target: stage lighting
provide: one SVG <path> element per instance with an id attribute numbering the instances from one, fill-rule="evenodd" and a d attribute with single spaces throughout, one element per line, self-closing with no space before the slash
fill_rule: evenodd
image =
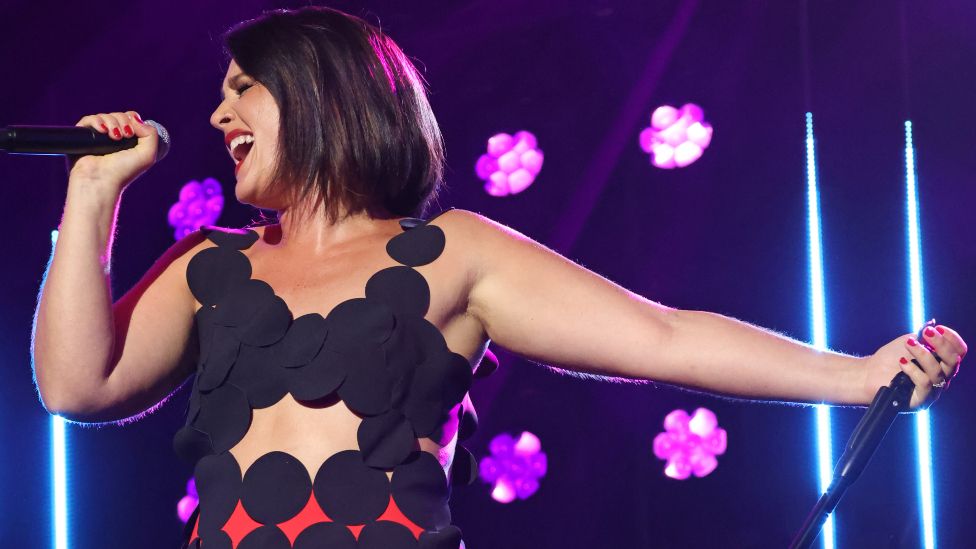
<path id="1" fill-rule="evenodd" d="M 485 181 L 484 189 L 488 194 L 498 197 L 517 194 L 523 191 L 531 185 L 540 171 L 544 160 L 543 152 L 539 150 L 536 137 L 528 131 L 521 131 L 513 135 L 502 133 L 497 134 L 488 140 L 487 152 L 478 159 L 475 170 L 479 178 Z"/>
<path id="2" fill-rule="evenodd" d="M 180 519 L 183 523 L 187 522 L 199 503 L 199 499 L 195 483 L 195 478 L 191 477 L 186 484 L 186 488 L 187 494 L 177 503 L 177 513 Z"/>
<path id="3" fill-rule="evenodd" d="M 197 230 L 202 226 L 214 224 L 220 215 L 224 204 L 224 199 L 220 183 L 216 179 L 208 178 L 202 182 L 190 181 L 181 188 L 178 201 L 170 209 L 168 215 L 169 224 L 174 228 L 174 238 L 178 240 Z"/>
<path id="4" fill-rule="evenodd" d="M 704 477 L 714 471 L 718 464 L 716 456 L 725 453 L 727 446 L 727 434 L 725 430 L 718 427 L 717 418 L 713 412 L 705 408 L 697 408 L 691 417 L 685 410 L 677 409 L 666 415 L 664 422 L 665 432 L 660 433 L 655 437 L 653 445 L 655 455 L 660 459 L 668 461 L 663 473 L 668 477 L 684 481 L 693 474 L 697 477 Z"/>
<path id="5" fill-rule="evenodd" d="M 541 451 L 541 443 L 537 436 L 526 431 L 516 441 L 510 434 L 502 433 L 491 440 L 489 447 L 492 455 L 483 458 L 479 465 L 480 477 L 484 482 L 493 484 L 492 498 L 501 503 L 509 503 L 517 499 L 527 499 L 539 489 L 539 479 L 545 476 L 547 468 L 547 458 L 545 453 Z"/>
<path id="6" fill-rule="evenodd" d="M 710 143 L 713 131 L 711 125 L 704 120 L 703 110 L 697 105 L 688 102 L 679 109 L 669 105 L 660 106 L 651 113 L 651 125 L 642 131 L 639 137 L 640 147 L 651 155 L 650 162 L 657 167 L 667 169 L 687 166 L 699 159 Z"/>

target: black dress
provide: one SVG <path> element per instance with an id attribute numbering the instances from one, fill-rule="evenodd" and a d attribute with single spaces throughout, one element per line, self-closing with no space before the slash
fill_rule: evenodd
<path id="1" fill-rule="evenodd" d="M 342 301 L 324 317 L 314 312 L 294 319 L 287 305 L 266 282 L 251 278 L 252 268 L 244 250 L 257 242 L 255 230 L 201 229 L 216 246 L 199 251 L 187 265 L 187 280 L 194 297 L 203 305 L 194 316 L 201 350 L 184 427 L 173 437 L 176 454 L 194 466 L 200 504 L 185 528 L 184 547 L 207 549 L 276 549 L 415 548 L 458 549 L 462 532 L 451 524 L 450 483 L 469 483 L 476 475 L 477 465 L 469 451 L 458 445 L 449 481 L 435 456 L 419 449 L 418 438 L 437 437 L 451 410 L 461 405 L 460 439 L 470 436 L 478 420 L 466 396 L 473 378 L 470 362 L 447 348 L 442 332 L 424 318 L 430 304 L 430 287 L 415 268 L 436 261 L 445 247 L 445 233 L 428 221 L 410 218 L 400 221 L 403 232 L 389 240 L 385 251 L 401 265 L 379 270 L 367 281 L 363 297 Z M 298 403 L 336 397 L 363 418 L 358 430 L 358 450 L 341 451 L 325 459 L 312 479 L 304 465 L 288 453 L 274 450 L 259 457 L 243 474 L 230 450 L 249 432 L 252 410 L 270 407 L 290 392 Z"/>

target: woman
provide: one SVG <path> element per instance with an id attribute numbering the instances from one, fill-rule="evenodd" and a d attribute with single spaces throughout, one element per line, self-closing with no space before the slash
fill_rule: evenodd
<path id="1" fill-rule="evenodd" d="M 209 549 L 217 547 L 459 547 L 461 534 L 450 522 L 447 484 L 472 478 L 473 458 L 457 443 L 474 428 L 474 411 L 467 393 L 489 340 L 537 361 L 604 375 L 653 380 L 749 398 L 865 404 L 901 370 L 914 380 L 913 408 L 930 404 L 957 370 L 967 347 L 958 334 L 943 325 L 925 331 L 925 346 L 903 335 L 864 359 L 824 352 L 716 314 L 671 309 L 634 295 L 508 229 L 470 212 L 450 211 L 428 221 L 418 219 L 442 182 L 442 139 L 416 70 L 392 41 L 367 23 L 332 9 L 272 12 L 232 29 L 225 39 L 231 59 L 211 124 L 223 133 L 238 176 L 235 191 L 239 201 L 278 212 L 278 223 L 246 230 L 204 229 L 176 243 L 132 290 L 113 304 L 107 281 L 115 216 L 122 189 L 153 164 L 158 137 L 133 111 L 87 116 L 78 122 L 114 137 L 138 136 L 136 148 L 104 156 L 80 158 L 72 165 L 61 233 L 39 301 L 34 346 L 37 385 L 47 410 L 76 421 L 101 422 L 131 417 L 159 404 L 195 372 L 186 426 L 173 439 L 177 453 L 194 464 L 200 498 L 199 515 L 188 523 L 187 545 Z"/>

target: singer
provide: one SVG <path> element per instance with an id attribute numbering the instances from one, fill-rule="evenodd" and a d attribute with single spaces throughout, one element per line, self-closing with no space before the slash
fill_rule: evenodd
<path id="1" fill-rule="evenodd" d="M 661 382 L 751 399 L 864 405 L 900 371 L 913 381 L 912 408 L 930 406 L 957 372 L 968 347 L 956 331 L 941 325 L 925 330 L 923 341 L 902 334 L 864 358 L 817 350 L 779 335 L 718 314 L 673 309 L 627 291 L 516 232 L 472 212 L 454 210 L 424 217 L 443 180 L 442 138 L 418 71 L 389 36 L 361 19 L 324 7 L 270 12 L 232 28 L 224 38 L 230 62 L 210 124 L 221 133 L 235 167 L 237 200 L 278 214 L 274 223 L 240 229 L 205 228 L 173 245 L 130 292 L 114 301 L 109 280 L 116 215 L 123 189 L 155 163 L 158 134 L 133 111 L 85 116 L 76 124 L 119 139 L 138 137 L 136 148 L 73 159 L 61 231 L 39 298 L 33 344 L 36 383 L 46 409 L 77 422 L 108 422 L 136 416 L 158 405 L 192 376 L 193 387 L 185 425 L 173 438 L 177 454 L 194 465 L 201 505 L 187 527 L 184 547 L 343 548 L 459 548 L 462 532 L 451 524 L 448 483 L 471 479 L 475 460 L 459 443 L 476 425 L 469 393 L 472 380 L 490 367 L 483 360 L 489 340 L 539 362 L 599 375 Z M 275 525 L 294 519 L 287 532 Z"/>

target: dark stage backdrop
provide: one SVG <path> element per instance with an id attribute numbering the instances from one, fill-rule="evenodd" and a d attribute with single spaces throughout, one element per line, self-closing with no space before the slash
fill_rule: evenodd
<path id="1" fill-rule="evenodd" d="M 910 112 L 916 131 L 929 312 L 976 342 L 974 216 L 973 104 L 976 12 L 968 2 L 812 2 L 810 13 L 810 87 L 804 93 L 798 1 L 586 0 L 562 2 L 478 0 L 460 2 L 375 0 L 331 4 L 381 23 L 422 66 L 448 147 L 449 186 L 438 204 L 475 210 L 525 233 L 630 289 L 669 306 L 723 313 L 803 339 L 810 338 L 805 228 L 804 112 L 814 111 L 820 164 L 831 347 L 864 355 L 906 330 L 908 321 L 905 245 L 903 122 Z M 482 484 L 454 491 L 455 518 L 471 548 L 783 547 L 815 500 L 814 413 L 808 408 L 732 401 L 665 387 L 610 384 L 558 375 L 499 349 L 501 371 L 472 389 L 483 423 L 469 446 L 480 457 L 494 433 L 529 429 L 541 437 L 551 467 L 539 493 L 527 501 L 499 506 Z M 225 68 L 218 37 L 229 25 L 273 7 L 295 7 L 299 3 L 244 0 L 237 2 L 55 2 L 48 0 L 5 0 L 0 9 L 0 124 L 73 124 L 86 113 L 134 109 L 167 125 L 174 138 L 170 156 L 126 191 L 120 214 L 113 287 L 120 296 L 173 240 L 165 215 L 182 182 L 214 176 L 232 198 L 233 172 L 218 133 L 207 124 Z M 49 232 L 58 225 L 66 185 L 63 163 L 55 158 L 0 156 L 0 194 L 8 216 L 0 295 L 3 396 L 0 400 L 0 543 L 13 547 L 50 547 L 49 421 L 33 387 L 28 350 L 36 291 L 49 253 Z M 159 412 L 127 427 L 69 428 L 72 548 L 177 547 L 181 528 L 174 509 L 191 472 L 170 449 L 188 395 L 184 387 Z M 917 547 L 919 532 L 911 421 L 897 423 L 870 467 L 839 507 L 838 547 Z M 943 547 L 966 547 L 972 527 L 960 512 L 976 484 L 976 432 L 970 419 L 975 382 L 965 371 L 933 410 L 938 540 Z M 730 445 L 712 476 L 680 482 L 665 478 L 651 443 L 668 411 L 699 406 L 715 409 Z M 653 106 L 698 102 L 715 128 L 713 143 L 700 161 L 684 170 L 653 169 L 636 142 Z M 535 131 L 547 160 L 536 185 L 516 197 L 493 199 L 483 192 L 472 168 L 493 132 Z M 229 203 L 219 223 L 239 227 L 255 217 L 254 209 Z M 861 411 L 837 411 L 836 445 L 845 440 Z M 903 33 L 910 70 L 904 78 Z"/>

